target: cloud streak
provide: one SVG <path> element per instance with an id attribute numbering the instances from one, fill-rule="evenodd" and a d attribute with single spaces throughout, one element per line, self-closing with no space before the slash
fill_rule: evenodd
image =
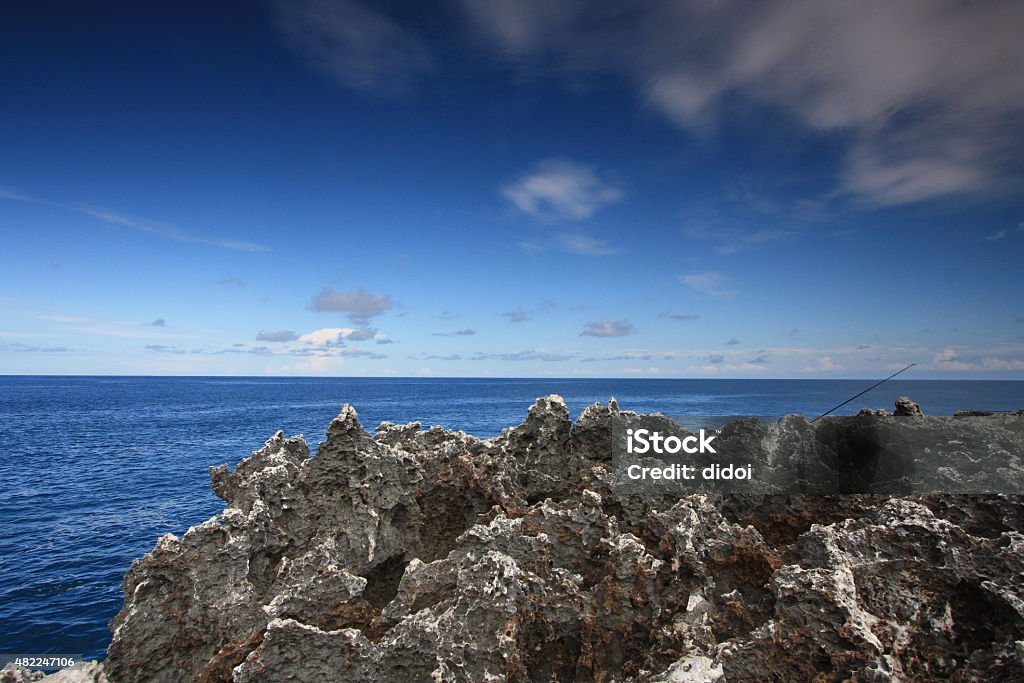
<path id="1" fill-rule="evenodd" d="M 209 246 L 244 252 L 264 252 L 269 250 L 265 245 L 241 240 L 198 237 L 171 226 L 144 221 L 129 217 L 107 209 L 84 206 L 76 206 L 73 210 L 114 227 L 123 228 L 177 242 Z"/>
<path id="2" fill-rule="evenodd" d="M 737 291 L 731 288 L 732 279 L 728 276 L 718 272 L 701 272 L 682 275 L 678 278 L 680 282 L 696 292 L 716 297 L 726 297 L 735 295 Z"/>
<path id="3" fill-rule="evenodd" d="M 293 330 L 266 331 L 260 330 L 256 336 L 256 341 L 271 342 L 288 342 L 297 340 L 299 337 Z"/>
<path id="4" fill-rule="evenodd" d="M 562 249 L 569 253 L 587 256 L 604 256 L 617 254 L 622 252 L 622 249 L 610 246 L 609 241 L 596 239 L 580 234 L 563 234 L 558 236 L 558 241 Z"/>
<path id="5" fill-rule="evenodd" d="M 580 336 L 603 337 L 621 337 L 633 334 L 636 332 L 634 325 L 627 319 L 616 320 L 602 319 L 586 323 L 582 332 L 580 332 Z"/>
<path id="6" fill-rule="evenodd" d="M 395 21 L 376 10 L 371 4 L 350 0 L 273 0 L 272 5 L 276 11 L 278 27 L 290 47 L 305 58 L 310 67 L 347 87 L 384 96 L 397 96 L 409 90 L 417 78 L 428 73 L 432 69 L 433 60 L 429 50 L 421 39 Z"/>
<path id="7" fill-rule="evenodd" d="M 597 7 L 583 2 L 545 3 L 538 1 L 461 0 L 464 15 L 480 37 L 511 62 L 574 79 L 600 72 L 617 74 L 633 84 L 640 99 L 685 130 L 709 135 L 728 107 L 766 104 L 797 119 L 810 134 L 845 134 L 847 141 L 835 189 L 874 204 L 904 204 L 951 195 L 984 194 L 999 189 L 1013 162 L 1014 132 L 1024 114 L 1024 83 L 1017 66 L 1024 61 L 1024 41 L 1019 40 L 1019 28 L 1024 22 L 1024 4 L 1012 2 L 961 3 L 955 0 L 867 0 L 851 4 L 811 0 L 775 0 L 751 5 L 734 1 L 649 3 Z"/>
<path id="8" fill-rule="evenodd" d="M 432 333 L 432 336 L 441 337 L 469 336 L 473 336 L 477 334 L 476 330 L 469 328 L 448 332 L 438 332 Z"/>
<path id="9" fill-rule="evenodd" d="M 262 252 L 269 251 L 268 247 L 254 242 L 223 238 L 210 238 L 197 236 L 172 226 L 132 218 L 109 209 L 85 205 L 51 201 L 35 197 L 7 188 L 0 187 L 0 199 L 25 203 L 39 204 L 81 214 L 114 227 L 126 229 L 177 242 L 209 246 L 243 252 Z"/>
<path id="10" fill-rule="evenodd" d="M 670 311 L 666 311 L 658 314 L 658 318 L 664 318 L 679 321 L 691 321 L 699 319 L 699 315 L 693 314 L 684 314 L 674 313 Z"/>

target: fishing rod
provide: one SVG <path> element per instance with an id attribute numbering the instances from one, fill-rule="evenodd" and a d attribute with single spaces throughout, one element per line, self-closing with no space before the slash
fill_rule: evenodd
<path id="1" fill-rule="evenodd" d="M 886 378 L 880 381 L 832 408 L 826 412 L 811 420 L 811 424 L 819 419 L 826 416 L 845 405 L 898 375 L 915 366 L 917 363 L 912 363 Z"/>

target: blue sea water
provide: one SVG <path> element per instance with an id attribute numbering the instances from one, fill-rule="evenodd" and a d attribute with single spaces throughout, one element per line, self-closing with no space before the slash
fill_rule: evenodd
<path id="1" fill-rule="evenodd" d="M 615 396 L 624 409 L 678 416 L 818 414 L 867 387 L 871 382 L 846 380 L 723 380 L 268 378 L 45 377 L 0 377 L 0 477 L 0 652 L 31 654 L 75 653 L 102 659 L 110 638 L 107 624 L 122 605 L 120 582 L 131 561 L 151 549 L 158 537 L 169 532 L 180 534 L 224 508 L 209 489 L 208 466 L 239 461 L 280 428 L 288 435 L 304 433 L 313 450 L 343 402 L 353 403 L 368 430 L 384 420 L 399 422 L 419 420 L 489 437 L 521 421 L 534 397 L 556 392 L 565 397 L 574 418 L 586 405 Z M 864 406 L 889 407 L 902 394 L 919 402 L 927 414 L 948 415 L 959 409 L 1011 410 L 1024 407 L 1024 381 L 893 381 L 852 402 L 836 414 L 849 414 Z"/>

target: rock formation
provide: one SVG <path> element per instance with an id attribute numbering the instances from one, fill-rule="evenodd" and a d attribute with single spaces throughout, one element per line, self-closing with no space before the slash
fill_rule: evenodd
<path id="1" fill-rule="evenodd" d="M 0 672 L 0 683 L 109 683 L 104 674 L 101 665 L 95 662 L 82 662 L 48 675 L 38 670 L 32 670 L 12 664 L 6 665 Z"/>
<path id="2" fill-rule="evenodd" d="M 893 415 L 898 416 L 907 416 L 916 417 L 923 416 L 920 405 L 912 401 L 907 397 L 900 397 L 895 402 L 895 409 Z"/>
<path id="3" fill-rule="evenodd" d="M 625 681 L 1024 680 L 1024 509 L 1019 498 L 1001 495 L 928 497 L 691 495 L 684 497 L 618 490 L 610 474 L 614 404 L 589 406 L 573 424 L 561 397 L 538 398 L 522 424 L 488 440 L 438 428 L 383 423 L 370 436 L 351 407 L 344 406 L 312 459 L 302 437 L 286 438 L 280 431 L 234 469 L 211 467 L 212 490 L 227 502 L 224 512 L 178 536 L 166 535 L 124 577 L 125 606 L 112 623 L 113 639 L 103 670 L 113 683 L 175 681 Z M 815 439 L 816 431 L 861 418 L 831 418 L 812 425 L 793 415 L 770 432 L 755 433 L 759 449 L 789 448 L 778 437 Z M 957 418 L 960 425 L 997 425 L 1020 417 Z M 915 406 L 897 402 L 897 415 Z"/>

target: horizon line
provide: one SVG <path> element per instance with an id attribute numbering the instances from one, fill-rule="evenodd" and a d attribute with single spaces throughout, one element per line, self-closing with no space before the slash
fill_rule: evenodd
<path id="1" fill-rule="evenodd" d="M 702 381 L 706 380 L 719 381 L 856 381 L 876 379 L 876 376 L 812 377 L 710 377 L 654 376 L 477 376 L 451 375 L 203 375 L 97 374 L 82 373 L 76 374 L 0 373 L 0 378 L 88 378 L 191 379 L 358 379 L 366 380 L 373 379 L 391 380 L 395 379 L 416 380 L 541 380 L 552 381 L 563 380 L 578 381 L 585 380 Z M 942 378 L 910 378 L 890 381 L 945 381 L 952 382 L 967 381 L 1024 382 L 1024 378 L 980 378 L 976 377 Z"/>

